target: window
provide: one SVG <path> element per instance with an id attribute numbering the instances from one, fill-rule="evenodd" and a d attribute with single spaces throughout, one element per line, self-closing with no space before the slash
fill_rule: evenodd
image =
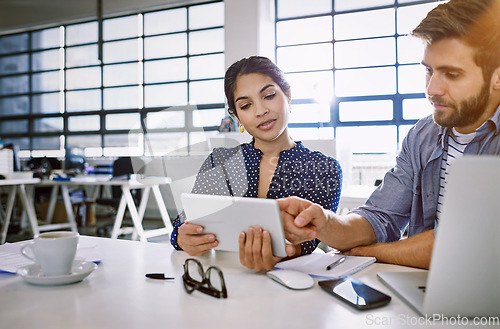
<path id="1" fill-rule="evenodd" d="M 305 7 L 302 0 L 276 0 L 276 63 L 285 73 L 292 87 L 292 112 L 290 126 L 294 138 L 336 138 L 339 150 L 347 146 L 352 153 L 395 153 L 411 124 L 432 112 L 424 94 L 424 73 L 421 64 L 423 44 L 408 34 L 428 12 L 440 3 L 433 0 L 422 1 L 410 0 L 310 0 Z"/>
<path id="2" fill-rule="evenodd" d="M 224 5 L 222 1 L 212 1 L 203 3 L 103 19 L 102 61 L 99 57 L 99 28 L 97 20 L 0 36 L 0 136 L 4 143 L 13 143 L 21 148 L 23 156 L 31 156 L 34 150 L 47 150 L 51 155 L 63 157 L 65 147 L 84 147 L 87 156 L 164 154 L 177 149 L 186 150 L 186 144 L 199 141 L 199 133 L 216 130 L 224 114 L 223 78 L 224 74 Z M 150 138 L 144 137 L 142 129 L 146 129 Z"/>

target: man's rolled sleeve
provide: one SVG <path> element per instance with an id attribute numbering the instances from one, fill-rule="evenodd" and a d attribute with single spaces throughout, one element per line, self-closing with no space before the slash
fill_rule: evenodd
<path id="1" fill-rule="evenodd" d="M 378 208 L 371 206 L 365 205 L 351 211 L 351 212 L 359 215 L 365 218 L 371 225 L 376 235 L 377 242 L 389 242 L 396 241 L 400 239 L 408 222 L 406 218 L 398 214 L 382 212 Z M 396 221 L 395 218 L 399 218 Z"/>

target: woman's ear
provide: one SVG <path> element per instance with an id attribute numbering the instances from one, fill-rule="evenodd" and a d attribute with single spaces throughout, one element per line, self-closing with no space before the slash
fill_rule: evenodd
<path id="1" fill-rule="evenodd" d="M 228 110 L 229 115 L 234 119 L 232 120 L 237 120 L 238 122 L 239 118 L 238 117 L 236 108 L 231 108 L 233 109 L 228 109 Z"/>
<path id="2" fill-rule="evenodd" d="M 288 103 L 291 104 L 291 98 L 292 100 L 291 95 L 291 91 L 289 88 L 289 90 L 285 92 L 285 96 L 286 95 L 288 99 Z"/>

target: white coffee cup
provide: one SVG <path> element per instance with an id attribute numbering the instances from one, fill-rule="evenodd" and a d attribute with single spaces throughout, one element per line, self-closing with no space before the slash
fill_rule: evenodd
<path id="1" fill-rule="evenodd" d="M 21 248 L 21 252 L 24 256 L 38 264 L 41 268 L 44 275 L 48 276 L 65 275 L 70 274 L 72 265 L 74 260 L 77 248 L 79 235 L 77 232 L 65 231 L 60 231 L 56 232 L 45 232 L 34 237 L 34 241 L 27 244 Z M 26 250 L 31 249 L 31 256 Z"/>

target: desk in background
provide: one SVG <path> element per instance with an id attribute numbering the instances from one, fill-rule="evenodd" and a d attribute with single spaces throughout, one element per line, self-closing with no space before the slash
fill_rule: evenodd
<path id="1" fill-rule="evenodd" d="M 39 183 L 41 179 L 35 178 L 16 178 L 14 179 L 6 179 L 0 180 L 0 186 L 7 187 L 8 189 L 8 194 L 6 206 L 4 222 L 0 237 L 0 244 L 5 243 L 8 229 L 14 208 L 14 206 L 16 195 L 19 195 L 24 210 L 28 218 L 33 234 L 35 235 L 39 234 L 40 230 L 47 230 L 61 228 L 58 224 L 58 227 L 50 226 L 39 227 L 38 225 L 32 197 L 32 186 Z"/>
<path id="2" fill-rule="evenodd" d="M 84 246 L 96 245 L 102 261 L 94 272 L 80 283 L 63 286 L 32 286 L 18 276 L 0 273 L 0 316 L 2 329 L 35 328 L 39 329 L 66 328 L 78 329 L 89 328 L 95 329 L 164 328 L 188 329 L 199 328 L 253 328 L 321 329 L 326 328 L 402 328 L 401 320 L 417 321 L 419 316 L 376 278 L 376 273 L 380 271 L 407 271 L 416 269 L 386 264 L 374 264 L 352 276 L 359 280 L 392 296 L 390 304 L 381 308 L 363 312 L 355 310 L 323 291 L 316 283 L 312 289 L 301 291 L 294 291 L 280 285 L 266 276 L 247 269 L 240 264 L 237 253 L 217 251 L 198 257 L 205 269 L 211 265 L 216 265 L 223 271 L 228 291 L 228 299 L 216 299 L 196 291 L 189 295 L 185 292 L 182 281 L 183 264 L 188 255 L 184 252 L 176 251 L 167 243 L 142 243 L 135 241 L 81 236 L 80 243 Z M 152 272 L 163 272 L 169 276 L 175 277 L 175 281 L 162 281 L 147 279 L 143 275 Z M 412 329 L 421 327 L 409 325 Z"/>
<path id="3" fill-rule="evenodd" d="M 126 209 L 128 208 L 134 227 L 133 239 L 137 238 L 141 241 L 146 242 L 147 238 L 162 235 L 169 234 L 172 230 L 172 225 L 160 191 L 159 186 L 163 184 L 168 184 L 172 181 L 167 177 L 148 177 L 137 179 L 124 180 L 102 179 L 91 177 L 83 177 L 75 180 L 47 181 L 42 181 L 38 186 L 48 186 L 52 187 L 51 195 L 47 212 L 47 221 L 50 222 L 53 215 L 59 189 L 60 189 L 62 194 L 69 223 L 76 223 L 71 203 L 69 191 L 69 187 L 82 186 L 93 186 L 98 187 L 117 186 L 121 187 L 122 194 L 118 208 L 112 233 L 112 238 L 116 238 L 125 231 L 121 227 Z M 152 191 L 160 212 L 164 227 L 159 229 L 145 231 L 142 224 L 146 207 L 151 191 Z M 138 210 L 131 193 L 132 189 L 142 189 L 141 201 Z"/>

